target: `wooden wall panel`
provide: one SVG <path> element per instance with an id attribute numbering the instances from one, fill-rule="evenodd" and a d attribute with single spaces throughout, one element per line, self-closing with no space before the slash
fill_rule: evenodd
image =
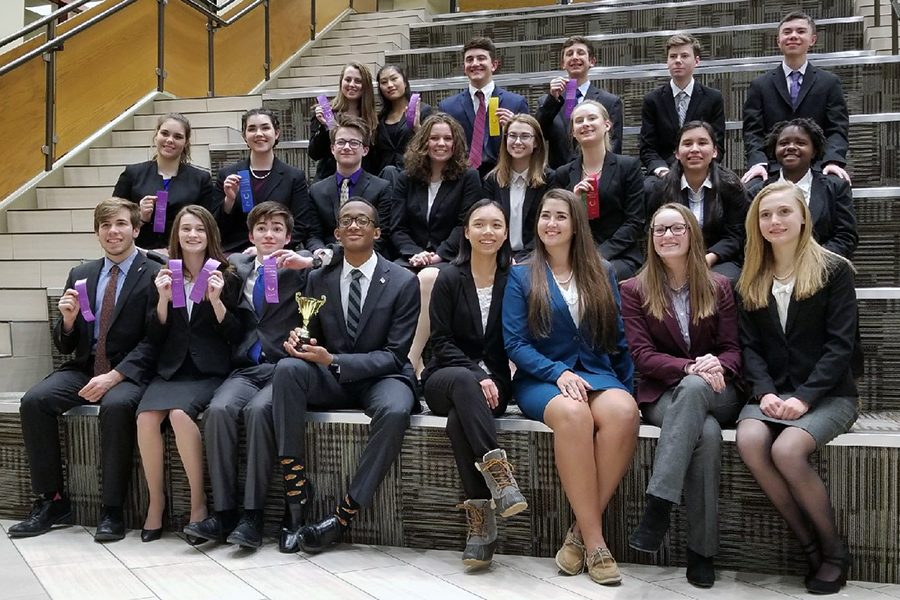
<path id="1" fill-rule="evenodd" d="M 318 0 L 316 3 L 316 29 L 317 33 L 321 31 L 326 27 L 339 15 L 349 7 L 349 0 L 336 0 L 325 2 Z"/>
<path id="2" fill-rule="evenodd" d="M 156 30 L 157 4 L 155 0 L 141 0 L 94 26 L 88 33 L 77 36 L 67 42 L 64 50 L 58 56 L 57 131 L 59 139 L 56 157 L 60 157 L 156 87 L 155 69 L 157 49 Z"/>
<path id="3" fill-rule="evenodd" d="M 544 6 L 551 6 L 559 4 L 556 0 L 458 0 L 458 10 L 462 12 L 488 10 L 505 9 Z"/>
<path id="4" fill-rule="evenodd" d="M 273 0 L 270 5 L 271 48 L 270 46 L 271 60 L 270 68 L 272 71 L 298 51 L 302 45 L 309 41 L 310 23 L 310 9 L 309 2 L 305 1 L 298 2 L 290 0 Z"/>
<path id="5" fill-rule="evenodd" d="M 29 180 L 42 170 L 45 156 L 41 153 L 41 147 L 44 142 L 45 72 L 43 60 L 39 57 L 32 60 L 15 70 L 0 77 L 0 128 L 9 133 L 15 132 L 14 148 L 3 153 L 3 167 L 0 171 L 0 199 L 4 198 Z"/>
<path id="6" fill-rule="evenodd" d="M 180 1 L 168 2 L 165 13 L 165 69 L 168 75 L 165 81 L 165 90 L 179 97 L 202 97 L 207 95 L 208 87 L 208 60 L 206 18 L 198 12 Z"/>
<path id="7" fill-rule="evenodd" d="M 245 94 L 264 79 L 264 12 L 261 5 L 232 25 L 217 31 L 215 35 L 215 92 L 216 96 Z M 247 2 L 242 2 L 233 11 L 239 11 Z"/>
<path id="8" fill-rule="evenodd" d="M 377 0 L 354 0 L 353 7 L 356 12 L 361 13 L 368 13 L 377 12 L 377 7 L 378 3 Z"/>

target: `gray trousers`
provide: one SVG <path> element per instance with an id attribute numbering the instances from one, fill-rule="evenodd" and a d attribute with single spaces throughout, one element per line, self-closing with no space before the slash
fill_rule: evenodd
<path id="1" fill-rule="evenodd" d="M 679 384 L 668 390 L 654 403 L 641 405 L 641 413 L 647 421 L 661 428 L 651 477 L 647 493 L 679 505 L 683 493 L 685 502 L 688 530 L 688 548 L 701 555 L 709 557 L 717 554 L 719 544 L 718 503 L 722 446 L 721 425 L 733 423 L 742 406 L 730 382 L 723 392 L 717 393 L 698 375 L 686 375 Z"/>
<path id="2" fill-rule="evenodd" d="M 243 418 L 247 436 L 248 458 L 244 502 L 244 509 L 263 509 L 269 482 L 274 468 L 274 435 L 272 429 L 272 376 L 276 365 L 266 363 L 236 370 L 217 390 L 203 416 L 204 426 L 203 434 L 213 495 L 213 506 L 216 511 L 233 510 L 238 508 L 238 421 Z M 256 445 L 263 446 L 263 451 L 250 452 Z"/>

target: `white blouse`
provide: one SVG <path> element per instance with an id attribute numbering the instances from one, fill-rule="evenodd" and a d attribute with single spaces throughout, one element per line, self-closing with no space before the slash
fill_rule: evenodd
<path id="1" fill-rule="evenodd" d="M 783 283 L 773 279 L 772 292 L 775 299 L 780 323 L 783 331 L 785 330 L 788 311 L 794 287 L 795 282 L 793 279 Z"/>

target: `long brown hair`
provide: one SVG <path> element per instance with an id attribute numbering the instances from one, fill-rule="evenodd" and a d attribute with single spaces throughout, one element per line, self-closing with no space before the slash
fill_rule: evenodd
<path id="1" fill-rule="evenodd" d="M 543 207 L 548 200 L 560 200 L 568 206 L 573 236 L 570 243 L 568 260 L 573 273 L 573 279 L 578 290 L 581 327 L 586 333 L 592 346 L 601 348 L 608 352 L 615 351 L 617 338 L 617 320 L 618 310 L 610 283 L 607 267 L 600 257 L 589 228 L 586 208 L 573 192 L 563 189 L 554 189 L 547 192 L 540 201 L 537 212 L 534 252 L 529 260 L 531 281 L 528 302 L 528 323 L 530 332 L 537 338 L 546 337 L 550 334 L 551 323 L 550 290 L 547 278 L 548 254 L 537 232 Z"/>
<path id="2" fill-rule="evenodd" d="M 337 93 L 332 102 L 333 111 L 337 114 L 348 110 L 350 101 L 345 97 L 342 91 L 342 82 L 347 68 L 354 68 L 359 72 L 362 79 L 362 90 L 359 102 L 359 116 L 367 124 L 370 134 L 376 130 L 377 124 L 377 117 L 372 76 L 370 71 L 364 64 L 354 61 L 350 61 L 342 68 L 339 79 Z M 368 139 L 366 144 L 371 145 L 372 139 Z"/>
<path id="3" fill-rule="evenodd" d="M 679 203 L 668 203 L 657 209 L 650 220 L 651 230 L 656 217 L 662 210 L 672 210 L 678 213 L 687 225 L 688 245 L 688 253 L 686 257 L 686 270 L 691 316 L 691 321 L 696 325 L 700 320 L 714 315 L 717 307 L 717 296 L 716 283 L 705 259 L 706 250 L 701 227 L 690 209 Z M 670 296 L 666 266 L 655 250 L 653 235 L 649 233 L 647 242 L 646 261 L 636 277 L 644 299 L 643 308 L 656 319 L 661 321 L 666 313 L 670 311 Z"/>
<path id="4" fill-rule="evenodd" d="M 515 123 L 523 123 L 532 128 L 534 136 L 535 146 L 529 162 L 527 177 L 529 187 L 538 187 L 544 184 L 544 170 L 546 162 L 546 147 L 541 128 L 539 122 L 532 116 L 525 114 L 516 114 L 510 119 L 505 128 L 502 136 L 498 162 L 495 168 L 491 171 L 495 176 L 497 183 L 500 187 L 509 187 L 512 177 L 512 158 L 509 153 L 507 136 L 510 126 Z"/>
<path id="5" fill-rule="evenodd" d="M 233 269 L 225 256 L 222 246 L 220 233 L 214 217 L 206 208 L 198 205 L 187 205 L 180 209 L 173 220 L 168 247 L 168 255 L 170 259 L 182 259 L 183 255 L 179 241 L 180 222 L 185 215 L 192 215 L 199 219 L 203 225 L 207 235 L 207 245 L 205 253 L 205 259 L 213 258 L 221 263 L 219 270 L 224 273 Z M 195 278 L 197 274 L 192 274 Z"/>
<path id="6" fill-rule="evenodd" d="M 437 112 L 428 117 L 413 136 L 408 144 L 404 157 L 405 171 L 409 177 L 424 184 L 429 184 L 431 176 L 430 158 L 428 154 L 428 142 L 433 128 L 436 124 L 443 123 L 447 124 L 450 128 L 453 141 L 453 148 L 451 156 L 443 170 L 442 179 L 453 181 L 459 179 L 468 167 L 466 158 L 467 150 L 465 134 L 460 124 L 449 114 L 441 112 Z"/>
<path id="7" fill-rule="evenodd" d="M 190 122 L 183 114 L 176 112 L 172 112 L 159 116 L 157 123 L 153 138 L 154 146 L 156 136 L 159 132 L 165 122 L 169 120 L 173 120 L 181 124 L 184 129 L 185 137 L 185 145 L 180 156 L 179 164 L 188 164 L 191 160 L 190 152 L 191 146 L 191 126 Z M 157 159 L 158 153 L 154 151 L 153 160 Z"/>
<path id="8" fill-rule="evenodd" d="M 826 284 L 830 271 L 840 261 L 850 264 L 846 259 L 821 247 L 812 235 L 813 220 L 801 190 L 790 181 L 781 181 L 765 187 L 755 197 L 748 210 L 745 222 L 746 233 L 745 262 L 736 288 L 747 310 L 756 310 L 768 306 L 770 292 L 774 277 L 774 255 L 770 244 L 762 235 L 759 222 L 759 206 L 763 199 L 774 194 L 786 194 L 795 204 L 804 217 L 794 257 L 794 283 L 793 298 L 801 300 L 812 296 Z"/>

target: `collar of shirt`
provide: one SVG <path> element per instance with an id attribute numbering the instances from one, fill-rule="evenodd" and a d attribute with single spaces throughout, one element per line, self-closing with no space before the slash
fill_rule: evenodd
<path id="1" fill-rule="evenodd" d="M 695 80 L 692 78 L 688 84 L 683 90 L 675 84 L 674 80 L 670 80 L 670 86 L 672 90 L 673 97 L 677 97 L 678 93 L 684 91 L 690 99 L 692 95 L 695 83 Z"/>
<path id="2" fill-rule="evenodd" d="M 808 204 L 810 195 L 813 178 L 812 170 L 810 168 L 799 181 L 795 184 L 802 192 Z M 779 177 L 779 181 L 784 181 L 785 179 L 782 169 Z"/>
<path id="3" fill-rule="evenodd" d="M 687 180 L 685 175 L 681 175 L 681 189 L 684 190 L 686 189 L 693 193 L 693 189 L 690 186 Z M 712 185 L 711 181 L 709 177 L 707 177 L 701 186 L 701 188 L 706 188 L 711 189 Z"/>
<path id="4" fill-rule="evenodd" d="M 349 176 L 345 176 L 339 173 L 335 173 L 338 188 L 339 190 L 345 178 L 350 180 L 350 187 L 354 187 L 357 183 L 363 171 L 361 167 Z"/>
<path id="5" fill-rule="evenodd" d="M 359 269 L 370 282 L 373 278 L 378 259 L 377 253 L 373 252 L 369 258 L 363 264 L 358 267 L 351 265 L 344 257 L 343 262 L 341 278 L 350 280 L 351 276 L 350 274 L 353 269 Z"/>
<path id="6" fill-rule="evenodd" d="M 577 88 L 581 93 L 581 99 L 585 99 L 587 96 L 587 92 L 591 84 L 590 80 L 588 80 Z"/>
<path id="7" fill-rule="evenodd" d="M 489 100 L 492 95 L 495 87 L 493 80 L 486 85 L 482 88 L 479 89 L 484 93 L 485 102 L 486 107 Z M 474 104 L 477 102 L 475 95 L 479 88 L 476 88 L 470 84 L 469 87 L 469 94 Z"/>
<path id="8" fill-rule="evenodd" d="M 518 185 L 527 186 L 527 179 L 528 171 L 518 172 L 511 169 L 510 185 Z"/>
<path id="9" fill-rule="evenodd" d="M 138 252 L 137 248 L 134 248 L 131 254 L 126 258 L 120 262 L 116 263 L 107 257 L 104 257 L 104 265 L 101 272 L 101 275 L 108 274 L 113 265 L 118 265 L 121 274 L 127 275 L 136 257 Z"/>
<path id="10" fill-rule="evenodd" d="M 782 64 L 782 68 L 785 78 L 789 78 L 794 69 L 791 69 L 783 60 Z M 808 61 L 805 61 L 798 70 L 801 74 L 801 78 L 804 76 L 808 66 Z"/>

